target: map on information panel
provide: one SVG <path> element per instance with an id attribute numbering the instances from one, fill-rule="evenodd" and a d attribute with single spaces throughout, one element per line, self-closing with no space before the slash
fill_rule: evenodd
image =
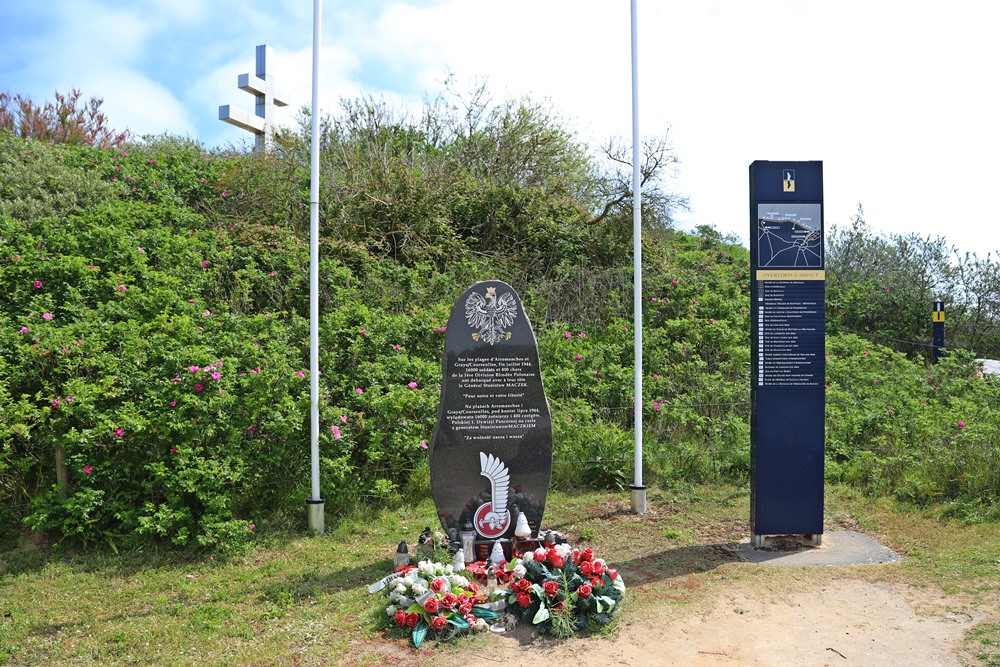
<path id="1" fill-rule="evenodd" d="M 757 245 L 757 268 L 823 268 L 823 236 L 820 204 L 758 204 Z"/>

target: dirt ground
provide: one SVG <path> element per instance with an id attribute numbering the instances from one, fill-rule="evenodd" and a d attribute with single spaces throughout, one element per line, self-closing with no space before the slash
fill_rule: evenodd
<path id="1" fill-rule="evenodd" d="M 732 665 L 876 667 L 959 667 L 982 664 L 963 651 L 963 635 L 992 614 L 962 596 L 948 595 L 931 585 L 908 579 L 903 560 L 896 562 L 828 559 L 826 566 L 806 567 L 747 562 L 742 554 L 749 526 L 744 520 L 718 520 L 702 523 L 695 538 L 685 545 L 653 550 L 638 536 L 650 526 L 672 526 L 669 508 L 655 508 L 643 519 L 610 505 L 600 517 L 621 543 L 631 539 L 647 548 L 634 557 L 614 560 L 628 587 L 623 609 L 613 631 L 605 635 L 559 641 L 538 636 L 522 623 L 503 633 L 490 633 L 414 651 L 409 644 L 375 642 L 359 650 L 360 664 L 409 665 L 570 665 L 574 667 L 635 666 L 709 666 Z M 840 510 L 828 517 L 828 531 L 856 531 L 858 522 Z M 776 552 L 802 551 L 802 545 L 777 541 L 773 545 Z M 821 549 L 835 549 L 832 532 Z"/>
<path id="2" fill-rule="evenodd" d="M 640 617 L 624 618 L 617 635 L 604 638 L 576 639 L 563 642 L 533 641 L 526 634 L 496 635 L 483 643 L 489 650 L 476 650 L 477 662 L 513 665 L 539 664 L 592 666 L 613 665 L 698 665 L 907 666 L 961 666 L 958 656 L 963 633 L 974 620 L 971 615 L 942 607 L 932 593 L 916 592 L 904 584 L 873 583 L 862 580 L 838 579 L 813 588 L 806 577 L 796 589 L 761 593 L 739 583 L 717 585 L 713 602 L 700 609 L 679 609 L 674 605 L 653 605 Z"/>
<path id="3" fill-rule="evenodd" d="M 444 645 L 417 651 L 406 645 L 368 647 L 364 664 L 422 665 L 572 665 L 576 667 L 603 667 L 609 665 L 646 666 L 791 665 L 798 666 L 961 667 L 961 645 L 964 632 L 980 619 L 976 613 L 950 607 L 956 603 L 940 593 L 903 582 L 883 565 L 824 568 L 786 568 L 731 561 L 708 573 L 687 573 L 670 579 L 633 583 L 631 595 L 642 599 L 641 614 L 625 612 L 615 632 L 605 636 L 558 641 L 538 637 L 522 624 L 503 634 L 490 633 L 461 641 L 461 647 Z"/>

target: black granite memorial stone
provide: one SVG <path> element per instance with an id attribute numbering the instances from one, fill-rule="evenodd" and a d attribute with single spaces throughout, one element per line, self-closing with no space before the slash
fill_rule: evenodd
<path id="1" fill-rule="evenodd" d="M 429 454 L 432 492 L 442 526 L 450 536 L 459 533 L 467 522 L 474 526 L 480 542 L 512 537 L 517 519 L 516 511 L 524 512 L 534 535 L 539 531 L 551 476 L 553 446 L 550 414 L 542 383 L 536 339 L 517 293 L 501 280 L 476 283 L 462 294 L 451 311 L 446 333 L 441 404 Z"/>

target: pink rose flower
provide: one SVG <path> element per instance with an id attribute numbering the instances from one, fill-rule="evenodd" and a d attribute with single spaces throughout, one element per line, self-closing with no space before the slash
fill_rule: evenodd
<path id="1" fill-rule="evenodd" d="M 581 598 L 585 598 L 589 597 L 592 592 L 592 587 L 588 584 L 581 584 L 577 589 L 578 596 Z"/>

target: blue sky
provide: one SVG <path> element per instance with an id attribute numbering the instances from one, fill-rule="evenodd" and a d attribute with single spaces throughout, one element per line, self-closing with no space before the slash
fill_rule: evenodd
<path id="1" fill-rule="evenodd" d="M 682 227 L 711 224 L 746 241 L 749 231 L 747 169 L 753 160 L 824 160 L 827 225 L 847 225 L 860 202 L 877 231 L 942 235 L 965 251 L 1000 251 L 1000 221 L 995 200 L 1000 176 L 1000 102 L 995 90 L 1000 51 L 1000 4 L 987 0 L 928 1 L 710 0 L 694 2 L 639 0 L 640 124 L 644 136 L 668 130 L 681 163 L 674 188 L 690 197 L 693 210 L 681 216 Z M 252 110 L 253 98 L 236 87 L 237 75 L 254 72 L 254 47 L 265 42 L 274 48 L 276 78 L 292 103 L 278 113 L 278 124 L 292 124 L 297 110 L 311 100 L 312 1 L 306 0 L 47 0 L 0 0 L 0 89 L 42 100 L 77 86 L 86 97 L 101 96 L 113 126 L 141 134 L 177 133 L 211 146 L 247 143 L 249 134 L 218 121 L 218 106 L 229 103 Z M 439 92 L 449 71 L 462 83 L 485 77 L 494 97 L 525 94 L 550 102 L 582 139 L 595 146 L 610 136 L 631 137 L 629 0 L 484 0 L 324 1 L 321 108 L 335 112 L 340 99 L 370 93 L 405 108 Z"/>

